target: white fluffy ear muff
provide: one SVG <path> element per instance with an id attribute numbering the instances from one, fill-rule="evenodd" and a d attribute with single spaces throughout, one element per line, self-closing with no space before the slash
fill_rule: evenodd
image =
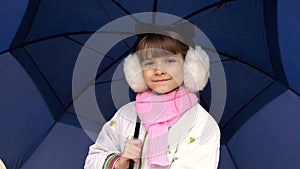
<path id="1" fill-rule="evenodd" d="M 196 45 L 194 50 L 191 46 L 186 54 L 185 61 L 183 66 L 184 74 L 184 84 L 191 92 L 195 92 L 203 90 L 207 83 L 210 75 L 209 72 L 210 63 L 209 62 L 209 58 L 207 54 L 201 47 Z"/>
<path id="2" fill-rule="evenodd" d="M 146 90 L 148 88 L 143 78 L 141 66 L 139 61 L 138 56 L 135 52 L 134 54 L 130 54 L 127 58 L 125 58 L 123 65 L 123 69 L 125 76 L 126 80 L 133 91 L 138 92 L 142 92 Z"/>

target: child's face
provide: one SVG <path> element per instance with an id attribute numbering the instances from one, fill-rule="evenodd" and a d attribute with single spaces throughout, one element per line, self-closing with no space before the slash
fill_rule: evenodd
<path id="1" fill-rule="evenodd" d="M 159 57 L 151 57 L 141 61 L 141 65 L 143 72 L 143 77 L 148 87 L 152 90 L 156 92 L 161 94 L 169 92 L 173 90 L 179 86 L 183 83 L 183 62 L 184 64 L 183 56 L 180 54 L 171 54 L 171 55 Z"/>

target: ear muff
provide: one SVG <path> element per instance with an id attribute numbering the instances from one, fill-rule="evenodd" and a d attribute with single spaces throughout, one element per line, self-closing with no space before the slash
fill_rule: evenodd
<path id="1" fill-rule="evenodd" d="M 185 61 L 183 66 L 184 74 L 184 84 L 190 91 L 195 92 L 203 90 L 206 85 L 208 81 L 209 75 L 210 77 L 209 70 L 210 65 L 209 62 L 209 58 L 207 54 L 201 47 L 196 45 L 194 50 L 191 46 L 186 54 Z"/>
<path id="2" fill-rule="evenodd" d="M 196 45 L 194 50 L 191 46 L 186 55 L 183 67 L 184 75 L 184 84 L 190 91 L 195 92 L 203 90 L 206 85 L 208 81 L 209 76 L 209 58 L 205 51 L 201 47 Z M 124 61 L 123 68 L 126 80 L 133 91 L 138 92 L 142 92 L 148 89 L 148 88 L 143 78 L 141 66 L 137 54 L 133 53 L 128 56 Z"/>
<path id="3" fill-rule="evenodd" d="M 132 53 L 134 54 L 130 54 L 127 58 L 125 58 L 123 65 L 123 69 L 125 76 L 127 82 L 133 91 L 138 92 L 142 92 L 146 90 L 148 88 L 143 78 L 141 66 L 139 61 L 138 56 L 136 53 Z"/>

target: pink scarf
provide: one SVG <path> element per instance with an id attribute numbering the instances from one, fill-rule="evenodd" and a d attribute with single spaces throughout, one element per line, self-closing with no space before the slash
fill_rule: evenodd
<path id="1" fill-rule="evenodd" d="M 168 139 L 168 129 L 190 108 L 198 102 L 197 96 L 184 87 L 180 87 L 170 93 L 159 95 L 151 91 L 147 91 L 137 94 L 136 99 L 136 106 L 137 112 L 148 133 L 147 160 L 151 167 L 162 166 L 166 166 L 170 165 L 167 155 Z"/>

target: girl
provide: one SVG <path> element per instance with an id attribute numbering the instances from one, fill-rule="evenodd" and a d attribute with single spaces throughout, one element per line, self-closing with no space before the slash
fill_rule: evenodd
<path id="1" fill-rule="evenodd" d="M 164 31 L 163 34 L 145 34 L 137 43 L 136 48 L 136 52 L 128 56 L 124 62 L 124 71 L 126 79 L 129 85 L 137 94 L 135 102 L 131 102 L 120 108 L 111 120 L 105 124 L 96 141 L 90 148 L 89 153 L 86 159 L 85 168 L 94 169 L 128 169 L 130 160 L 134 160 L 134 168 L 145 169 L 151 168 L 164 169 L 196 169 L 200 168 L 209 169 L 216 169 L 218 164 L 220 140 L 220 132 L 217 124 L 204 108 L 198 103 L 198 99 L 194 92 L 203 90 L 208 80 L 209 60 L 207 54 L 198 46 L 193 48 L 183 43 L 182 37 L 173 31 Z M 136 119 L 141 119 L 141 124 L 138 138 L 132 138 L 136 123 Z"/>

